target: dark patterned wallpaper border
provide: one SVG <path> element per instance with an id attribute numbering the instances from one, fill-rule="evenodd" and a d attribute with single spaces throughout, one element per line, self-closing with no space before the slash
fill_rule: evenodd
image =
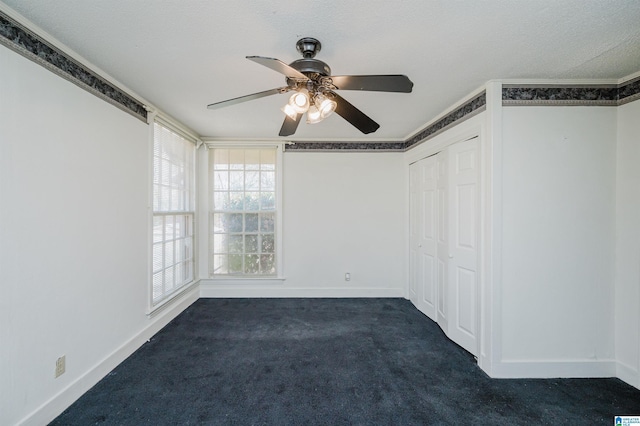
<path id="1" fill-rule="evenodd" d="M 360 152 L 364 151 L 383 152 L 404 151 L 404 142 L 368 142 L 364 141 L 362 142 L 295 142 L 286 145 L 285 150 L 287 152 L 310 152 L 333 151 L 351 152 L 355 151 Z"/>
<path id="2" fill-rule="evenodd" d="M 502 90 L 502 102 L 504 106 L 521 105 L 574 105 L 597 106 L 617 106 L 640 98 L 640 77 L 617 85 L 514 85 L 504 84 Z"/>
<path id="3" fill-rule="evenodd" d="M 0 10 L 0 44 L 1 44 L 46 68 L 60 76 L 140 119 L 146 123 L 147 112 L 143 104 L 112 85 L 105 80 L 48 43 L 41 37 L 24 27 Z"/>
<path id="4" fill-rule="evenodd" d="M 450 127 L 455 123 L 459 122 L 464 119 L 467 119 L 476 114 L 482 111 L 486 108 L 486 92 L 483 92 L 473 98 L 458 108 L 416 134 L 404 142 L 404 150 L 408 149 L 417 143 L 425 141 L 440 133 Z"/>
<path id="5" fill-rule="evenodd" d="M 618 104 L 620 105 L 640 99 L 640 76 L 630 80 L 623 83 L 618 86 Z"/>

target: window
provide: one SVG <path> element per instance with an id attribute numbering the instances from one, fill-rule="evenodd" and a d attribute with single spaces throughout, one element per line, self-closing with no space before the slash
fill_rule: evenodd
<path id="1" fill-rule="evenodd" d="M 277 245 L 278 220 L 277 165 L 278 151 L 276 147 L 239 149 L 217 148 L 211 149 L 209 162 L 210 214 L 209 236 L 210 254 L 209 268 L 210 276 L 274 277 L 278 274 Z"/>
<path id="2" fill-rule="evenodd" d="M 195 191 L 195 144 L 161 123 L 155 122 L 153 129 L 153 213 L 152 286 L 151 305 L 155 306 L 168 299 L 179 290 L 194 280 L 194 231 Z"/>

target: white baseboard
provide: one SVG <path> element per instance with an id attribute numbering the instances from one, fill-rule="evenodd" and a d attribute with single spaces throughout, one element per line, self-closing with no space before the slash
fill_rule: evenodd
<path id="1" fill-rule="evenodd" d="M 616 360 L 551 360 L 531 361 L 505 360 L 491 365 L 491 378 L 597 378 L 616 377 Z"/>
<path id="2" fill-rule="evenodd" d="M 171 306 L 167 306 L 164 310 L 151 318 L 147 327 L 142 330 L 106 357 L 91 369 L 77 379 L 59 393 L 39 407 L 33 412 L 21 420 L 17 425 L 32 426 L 47 424 L 60 414 L 74 402 L 152 337 L 178 315 L 199 298 L 199 290 L 197 284 L 193 289 L 183 294 L 178 301 Z"/>
<path id="3" fill-rule="evenodd" d="M 616 377 L 636 388 L 640 389 L 640 371 L 620 362 L 617 362 L 616 367 Z"/>
<path id="4" fill-rule="evenodd" d="M 211 282 L 213 280 L 200 280 L 200 297 L 205 298 L 404 298 L 404 292 L 402 288 L 368 288 L 364 287 L 358 288 L 291 288 L 280 285 L 262 284 L 222 284 Z"/>

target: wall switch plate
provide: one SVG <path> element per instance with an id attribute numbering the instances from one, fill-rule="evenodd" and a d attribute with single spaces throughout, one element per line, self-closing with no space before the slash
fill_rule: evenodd
<path id="1" fill-rule="evenodd" d="M 56 378 L 65 373 L 66 367 L 66 357 L 67 356 L 63 355 L 56 360 L 55 376 Z"/>

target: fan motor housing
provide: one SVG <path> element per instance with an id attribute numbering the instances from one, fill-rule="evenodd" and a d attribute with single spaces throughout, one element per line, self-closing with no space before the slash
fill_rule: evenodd
<path id="1" fill-rule="evenodd" d="M 316 59 L 308 58 L 304 58 L 295 61 L 288 65 L 302 73 L 315 73 L 319 74 L 323 76 L 327 76 L 331 75 L 331 70 L 329 66 L 324 62 Z"/>

